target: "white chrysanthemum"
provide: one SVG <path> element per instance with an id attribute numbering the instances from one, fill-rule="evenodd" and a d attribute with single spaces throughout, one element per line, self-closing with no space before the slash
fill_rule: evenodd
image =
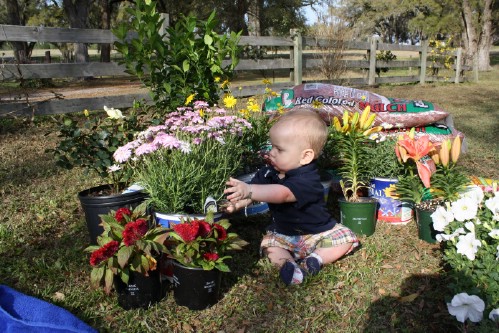
<path id="1" fill-rule="evenodd" d="M 124 118 L 123 114 L 122 113 L 119 109 L 109 108 L 106 106 L 104 106 L 104 109 L 109 117 L 109 118 L 114 119 L 119 119 Z"/>
<path id="2" fill-rule="evenodd" d="M 462 222 L 466 220 L 470 220 L 476 217 L 478 209 L 478 204 L 473 199 L 467 198 L 462 198 L 452 203 L 451 210 L 456 220 Z"/>
<path id="3" fill-rule="evenodd" d="M 180 148 L 179 148 L 183 153 L 188 154 L 192 151 L 190 143 L 184 141 L 180 141 Z"/>
<path id="4" fill-rule="evenodd" d="M 494 197 L 490 198 L 485 201 L 485 205 L 493 214 L 493 219 L 497 221 L 499 221 L 499 192 L 495 192 L 494 195 Z"/>
<path id="5" fill-rule="evenodd" d="M 477 238 L 476 240 L 475 234 L 470 232 L 469 234 L 459 236 L 458 238 L 459 240 L 456 245 L 457 251 L 457 253 L 461 254 L 465 256 L 470 260 L 474 260 L 479 247 L 481 247 L 481 243 Z"/>
<path id="6" fill-rule="evenodd" d="M 499 308 L 495 308 L 497 309 L 493 309 L 489 314 L 489 319 L 494 321 L 497 322 L 499 321 Z"/>
<path id="7" fill-rule="evenodd" d="M 108 172 L 110 173 L 115 172 L 120 170 L 122 168 L 119 165 L 115 164 L 109 167 L 108 168 Z"/>
<path id="8" fill-rule="evenodd" d="M 478 204 L 480 204 L 484 198 L 484 193 L 480 186 L 474 185 L 472 185 L 474 186 L 469 186 L 465 192 L 461 194 L 460 193 L 460 198 L 469 198 L 473 200 Z"/>
<path id="9" fill-rule="evenodd" d="M 464 323 L 468 319 L 473 322 L 480 322 L 483 317 L 483 312 L 485 308 L 485 304 L 483 300 L 479 297 L 475 295 L 469 295 L 466 293 L 461 293 L 454 296 L 450 303 L 447 303 L 447 307 L 450 314 L 456 317 L 457 321 Z"/>
<path id="10" fill-rule="evenodd" d="M 439 206 L 431 216 L 432 217 L 433 225 L 434 229 L 437 231 L 443 232 L 446 226 L 453 221 L 454 221 L 454 217 L 451 211 L 446 210 L 443 206 Z"/>

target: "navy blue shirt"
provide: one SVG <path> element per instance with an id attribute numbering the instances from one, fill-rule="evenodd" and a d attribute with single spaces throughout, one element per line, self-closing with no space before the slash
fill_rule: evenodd
<path id="1" fill-rule="evenodd" d="M 298 235 L 317 234 L 332 229 L 336 223 L 328 211 L 324 199 L 324 191 L 315 161 L 307 165 L 288 171 L 281 180 L 278 176 L 278 172 L 271 166 L 264 167 L 259 170 L 251 181 L 252 184 L 278 184 L 288 187 L 296 198 L 296 202 L 276 204 L 268 203 L 272 218 L 272 222 L 267 230 L 290 236 Z"/>

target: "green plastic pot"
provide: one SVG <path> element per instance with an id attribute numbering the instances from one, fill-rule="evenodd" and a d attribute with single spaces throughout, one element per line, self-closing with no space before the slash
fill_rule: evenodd
<path id="1" fill-rule="evenodd" d="M 423 240 L 429 243 L 436 243 L 436 237 L 437 231 L 433 227 L 433 222 L 431 216 L 435 210 L 426 210 L 416 207 L 415 211 L 416 213 L 416 220 L 418 228 L 418 235 L 419 239 Z"/>
<path id="2" fill-rule="evenodd" d="M 342 198 L 338 200 L 340 211 L 340 222 L 357 234 L 368 236 L 372 235 L 375 231 L 377 216 L 378 201 L 372 198 L 360 198 L 360 202 L 350 202 Z"/>

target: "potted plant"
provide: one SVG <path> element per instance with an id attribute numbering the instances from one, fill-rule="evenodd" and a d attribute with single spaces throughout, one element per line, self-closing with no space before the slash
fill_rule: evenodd
<path id="1" fill-rule="evenodd" d="M 403 166 L 399 163 L 395 153 L 396 138 L 388 135 L 384 135 L 378 137 L 368 143 L 367 156 L 366 160 L 370 181 L 369 195 L 377 199 L 379 204 L 377 215 L 377 221 L 380 221 L 395 224 L 406 224 L 411 221 L 413 213 L 412 207 L 408 204 L 386 195 L 391 192 L 398 180 L 398 178 L 403 172 Z"/>
<path id="2" fill-rule="evenodd" d="M 137 135 L 136 139 L 118 148 L 114 154 L 114 158 L 120 165 L 129 164 L 134 168 L 133 178 L 144 190 L 148 196 L 147 201 L 155 212 L 161 214 L 207 214 L 207 206 L 215 208 L 221 201 L 226 180 L 241 167 L 243 150 L 242 139 L 244 133 L 250 129 L 250 124 L 243 118 L 231 114 L 222 108 L 216 107 L 210 108 L 206 102 L 196 101 L 193 106 L 186 106 L 168 114 L 162 125 L 152 126 Z M 178 224 L 180 216 L 173 216 L 171 221 Z M 170 220 L 166 216 L 164 221 L 159 221 L 167 226 Z"/>
<path id="3" fill-rule="evenodd" d="M 109 294 L 113 285 L 118 293 L 118 304 L 126 309 L 140 307 L 147 307 L 151 304 L 159 301 L 163 297 L 158 264 L 161 254 L 167 250 L 164 244 L 167 231 L 164 227 L 153 225 L 149 216 L 145 214 L 146 206 L 143 202 L 132 211 L 125 207 L 101 216 L 104 232 L 97 238 L 98 245 L 91 245 L 84 250 L 90 253 L 90 265 L 92 266 L 91 283 L 93 287 L 104 286 L 104 291 Z"/>
<path id="4" fill-rule="evenodd" d="M 409 133 L 405 133 L 398 138 L 395 152 L 404 169 L 404 173 L 400 176 L 391 195 L 399 200 L 408 202 L 414 207 L 416 214 L 416 221 L 418 225 L 418 234 L 420 239 L 432 243 L 436 242 L 436 231 L 432 226 L 431 215 L 439 204 L 453 201 L 465 190 L 470 181 L 457 165 L 461 150 L 461 139 L 457 136 L 451 142 L 449 138 L 438 144 L 431 143 L 428 135 L 422 134 L 417 136 L 413 128 Z"/>
<path id="5" fill-rule="evenodd" d="M 335 116 L 333 122 L 334 129 L 331 133 L 331 139 L 335 140 L 339 154 L 340 165 L 338 171 L 341 177 L 340 184 L 344 197 L 339 199 L 341 222 L 357 233 L 369 236 L 373 234 L 375 229 L 377 203 L 375 199 L 371 198 L 362 197 L 362 191 L 368 190 L 369 184 L 369 175 L 367 165 L 367 159 L 369 146 L 368 143 L 370 135 L 383 129 L 381 126 L 372 127 L 376 116 L 376 114 L 370 114 L 370 108 L 368 105 L 362 113 L 344 111 L 343 117 L 341 121 Z M 357 216 L 360 212 L 363 216 Z"/>
<path id="6" fill-rule="evenodd" d="M 108 213 L 121 207 L 133 208 L 145 199 L 145 193 L 132 190 L 122 193 L 130 184 L 132 170 L 124 165 L 120 167 L 114 163 L 112 155 L 118 147 L 132 140 L 135 133 L 143 128 L 148 122 L 144 116 L 133 110 L 126 116 L 119 110 L 103 106 L 108 117 L 103 117 L 100 113 L 91 115 L 86 109 L 83 113 L 83 119 L 78 115 L 64 117 L 59 123 L 59 136 L 61 140 L 55 148 L 49 150 L 55 157 L 57 165 L 67 169 L 79 167 L 84 169 L 84 175 L 97 175 L 101 180 L 101 184 L 81 191 L 77 194 L 84 212 L 91 243 L 95 245 L 97 238 L 102 232 L 99 215 Z"/>
<path id="7" fill-rule="evenodd" d="M 499 241 L 499 194 L 496 183 L 495 186 L 483 189 L 476 185 L 468 188 L 466 192 L 462 193 L 452 202 L 440 207 L 431 215 L 435 229 L 441 233 L 437 235 L 437 241 L 442 243 L 443 252 L 443 261 L 449 269 L 445 272 L 452 283 L 448 283 L 448 290 L 454 297 L 447 305 L 450 314 L 463 323 L 464 330 L 474 328 L 466 320 L 464 308 L 471 307 L 467 300 L 460 304 L 459 299 L 468 298 L 475 298 L 481 305 L 480 314 L 476 316 L 469 315 L 469 319 L 474 322 L 480 322 L 481 329 L 492 332 L 497 326 L 497 316 L 498 311 L 499 293 L 499 276 L 497 272 L 497 263 L 499 259 L 498 245 Z M 489 315 L 490 321 L 482 321 L 482 312 Z"/>
<path id="8" fill-rule="evenodd" d="M 225 261 L 232 257 L 226 254 L 231 250 L 241 250 L 243 246 L 247 245 L 247 242 L 239 238 L 238 234 L 228 232 L 230 224 L 227 218 L 214 223 L 212 212 L 204 219 L 187 219 L 178 224 L 173 224 L 167 234 L 168 238 L 166 242 L 168 255 L 173 261 L 174 296 L 177 304 L 185 306 L 193 310 L 203 309 L 216 303 L 218 299 L 221 277 L 221 273 L 231 271 Z"/>

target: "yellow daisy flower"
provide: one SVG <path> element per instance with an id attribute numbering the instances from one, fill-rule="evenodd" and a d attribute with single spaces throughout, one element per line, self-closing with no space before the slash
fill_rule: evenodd
<path id="1" fill-rule="evenodd" d="M 196 94 L 197 93 L 192 93 L 194 94 L 189 95 L 186 100 L 185 103 L 185 105 L 189 105 L 193 100 Z"/>
<path id="2" fill-rule="evenodd" d="M 318 109 L 316 108 L 320 108 L 324 106 L 324 104 L 322 102 L 315 100 L 312 103 L 312 107 Z"/>
<path id="3" fill-rule="evenodd" d="M 270 80 L 266 79 L 265 78 L 262 82 L 264 83 L 262 84 L 269 85 L 271 84 Z"/>
<path id="4" fill-rule="evenodd" d="M 216 83 L 220 82 L 221 78 L 217 76 L 217 77 L 214 78 L 214 82 Z"/>
<path id="5" fill-rule="evenodd" d="M 89 112 L 86 108 L 83 112 L 85 116 L 85 117 L 89 117 Z"/>
<path id="6" fill-rule="evenodd" d="M 225 107 L 229 108 L 233 108 L 237 103 L 237 99 L 233 96 L 231 94 L 227 94 L 223 99 L 223 104 L 224 102 Z"/>

